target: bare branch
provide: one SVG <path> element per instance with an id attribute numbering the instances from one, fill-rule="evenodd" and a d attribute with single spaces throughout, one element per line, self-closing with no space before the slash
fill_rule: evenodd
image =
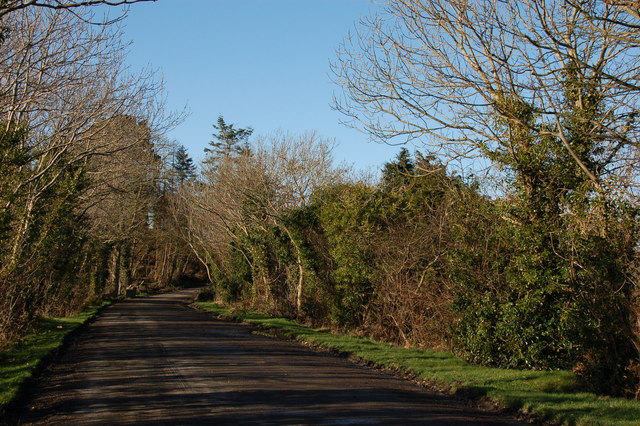
<path id="1" fill-rule="evenodd" d="M 56 10 L 71 10 L 77 8 L 101 5 L 114 6 L 128 5 L 143 2 L 154 2 L 158 0 L 86 0 L 72 1 L 50 0 L 5 0 L 0 3 L 0 18 L 1 18 L 11 13 L 30 7 L 39 7 Z"/>

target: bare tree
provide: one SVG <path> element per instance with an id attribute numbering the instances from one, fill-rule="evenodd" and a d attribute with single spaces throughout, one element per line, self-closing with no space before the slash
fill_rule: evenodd
<path id="1" fill-rule="evenodd" d="M 332 166 L 331 143 L 312 133 L 297 135 L 277 133 L 256 139 L 247 151 L 231 156 L 226 156 L 214 164 L 205 165 L 203 171 L 205 182 L 195 184 L 184 194 L 191 209 L 188 214 L 190 226 L 189 235 L 192 247 L 200 259 L 223 258 L 231 241 L 250 234 L 252 229 L 258 228 L 265 232 L 271 227 L 277 227 L 289 236 L 296 252 L 298 272 L 292 303 L 300 311 L 303 297 L 304 273 L 300 248 L 284 219 L 289 212 L 308 204 L 312 193 L 319 188 L 337 183 L 344 177 L 345 170 Z"/>
<path id="2" fill-rule="evenodd" d="M 124 70 L 124 52 L 119 32 L 113 27 L 94 27 L 72 16 L 46 11 L 28 9 L 12 15 L 7 21 L 11 32 L 7 41 L 0 46 L 0 113 L 7 128 L 15 123 L 27 126 L 30 131 L 23 147 L 30 155 L 32 172 L 28 180 L 17 182 L 13 193 L 27 193 L 25 211 L 13 241 L 11 258 L 2 267 L 10 267 L 19 259 L 24 237 L 29 229 L 32 213 L 40 196 L 56 183 L 71 165 L 85 163 L 90 156 L 98 154 L 105 155 L 115 149 L 122 149 L 93 136 L 101 131 L 111 117 L 127 115 L 146 119 L 149 126 L 155 130 L 166 124 L 157 101 L 161 85 L 153 81 L 152 75 L 128 76 Z M 8 197 L 3 208 L 10 208 L 16 197 Z"/>
<path id="3" fill-rule="evenodd" d="M 144 122 L 138 122 L 134 117 L 120 116 L 107 120 L 107 123 L 99 123 L 100 132 L 93 135 L 97 145 L 104 147 L 109 152 L 92 155 L 86 165 L 86 188 L 81 197 L 82 216 L 87 222 L 87 232 L 94 240 L 111 248 L 111 288 L 117 295 L 129 284 L 132 272 L 135 268 L 131 266 L 132 252 L 139 245 L 147 242 L 147 236 L 153 226 L 153 208 L 157 183 L 160 171 L 160 161 L 153 143 L 153 135 Z"/>
<path id="4" fill-rule="evenodd" d="M 329 141 L 324 140 L 314 133 L 308 133 L 298 136 L 287 134 L 275 134 L 265 139 L 259 139 L 255 151 L 255 157 L 264 170 L 267 176 L 267 182 L 271 184 L 273 196 L 265 198 L 264 208 L 274 224 L 286 233 L 294 248 L 296 257 L 297 273 L 293 301 L 297 314 L 301 314 L 304 294 L 305 274 L 301 248 L 299 242 L 284 219 L 287 213 L 294 209 L 299 209 L 309 204 L 312 194 L 321 188 L 335 185 L 342 181 L 348 170 L 332 166 L 333 158 L 331 154 L 332 146 Z"/>
<path id="5" fill-rule="evenodd" d="M 0 250 L 0 285 L 3 289 L 1 334 L 12 328 L 12 321 L 20 316 L 21 308 L 36 312 L 50 280 L 37 277 L 44 272 L 37 266 L 47 249 L 45 243 L 55 237 L 56 225 L 45 221 L 52 194 L 67 192 L 79 196 L 81 175 L 93 158 L 109 156 L 127 149 L 125 139 L 134 147 L 140 142 L 135 138 L 122 139 L 119 144 L 101 136 L 115 117 L 133 117 L 153 133 L 161 133 L 171 121 L 164 113 L 162 106 L 161 85 L 149 71 L 134 76 L 127 72 L 124 62 L 125 48 L 117 25 L 97 26 L 91 24 L 85 11 L 78 9 L 73 15 L 48 8 L 28 7 L 3 16 L 4 40 L 0 45 L 0 121 L 4 134 L 12 134 L 18 128 L 22 136 L 2 145 L 2 155 L 5 159 L 5 152 L 19 152 L 19 160 L 12 165 L 12 173 L 1 176 L 0 214 L 9 220 L 3 227 L 3 244 Z M 61 210 L 70 199 L 55 199 Z"/>
<path id="6" fill-rule="evenodd" d="M 336 108 L 348 116 L 351 124 L 361 128 L 380 141 L 420 139 L 432 153 L 443 154 L 446 158 L 482 156 L 504 166 L 504 158 L 516 158 L 528 147 L 515 144 L 514 129 L 519 128 L 530 136 L 556 138 L 594 187 L 620 191 L 637 184 L 637 140 L 640 132 L 639 109 L 640 65 L 638 43 L 640 36 L 636 2 L 621 2 L 533 0 L 448 1 L 442 0 L 399 0 L 388 3 L 385 14 L 366 19 L 345 42 L 333 67 L 337 83 L 344 87 L 344 94 L 336 99 Z M 577 118 L 585 137 L 596 145 L 590 161 L 570 140 L 568 124 Z M 598 113 L 589 115 L 593 107 Z"/>

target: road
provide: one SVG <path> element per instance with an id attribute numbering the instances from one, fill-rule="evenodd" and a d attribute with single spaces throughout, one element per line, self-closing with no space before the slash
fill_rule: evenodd
<path id="1" fill-rule="evenodd" d="M 342 425 L 365 424 L 510 425 L 519 423 L 506 415 L 479 411 L 453 399 L 430 393 L 417 385 L 324 353 L 319 353 L 295 343 L 252 334 L 250 326 L 222 321 L 185 306 L 195 295 L 195 290 L 184 290 L 173 293 L 123 301 L 104 310 L 97 319 L 82 330 L 75 341 L 35 384 L 33 394 L 20 411 L 20 424 L 108 425 L 129 424 L 147 425 L 170 424 L 309 424 Z"/>

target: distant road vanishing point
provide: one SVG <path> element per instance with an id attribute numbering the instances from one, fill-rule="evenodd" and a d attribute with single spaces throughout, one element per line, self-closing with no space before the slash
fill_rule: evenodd
<path id="1" fill-rule="evenodd" d="M 431 393 L 413 383 L 289 342 L 253 334 L 251 326 L 221 321 L 204 312 L 193 310 L 185 305 L 194 298 L 195 290 L 183 290 L 177 292 L 123 301 L 108 308 L 94 321 L 81 331 L 75 343 L 65 350 L 59 359 L 36 383 L 33 394 L 19 414 L 21 424 L 109 425 L 270 424 L 310 424 L 341 425 L 364 424 L 508 425 L 520 423 L 506 415 L 479 411 L 453 399 Z"/>

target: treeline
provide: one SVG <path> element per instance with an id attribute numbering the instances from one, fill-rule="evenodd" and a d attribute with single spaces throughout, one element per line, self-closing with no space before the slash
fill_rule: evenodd
<path id="1" fill-rule="evenodd" d="M 481 194 L 478 183 L 450 174 L 435 158 L 402 150 L 396 159 L 386 164 L 378 180 L 352 178 L 347 170 L 333 167 L 329 144 L 313 135 L 275 135 L 247 144 L 248 132 L 240 135 L 220 118 L 216 128 L 220 130 L 205 162 L 202 180 L 181 188 L 182 209 L 186 226 L 184 236 L 207 268 L 215 297 L 240 306 L 297 319 L 313 325 L 353 331 L 403 345 L 450 349 L 473 362 L 502 367 L 545 369 L 572 369 L 581 375 L 590 389 L 603 393 L 634 394 L 637 384 L 637 331 L 634 327 L 634 281 L 637 233 L 636 210 L 621 202 L 614 206 L 592 197 L 588 204 L 582 197 L 580 215 L 564 212 L 552 182 L 535 185 L 536 197 L 513 181 L 514 189 L 507 196 L 490 198 Z M 575 169 L 562 169 L 562 173 L 575 173 Z"/>
<path id="2" fill-rule="evenodd" d="M 128 287 L 141 285 L 162 286 L 175 281 L 180 274 L 194 268 L 187 246 L 174 239 L 176 222 L 166 208 L 167 202 L 181 181 L 193 175 L 194 168 L 184 150 L 163 140 L 161 135 L 173 118 L 162 113 L 160 83 L 149 73 L 130 75 L 123 64 L 125 48 L 117 25 L 93 25 L 99 20 L 86 9 L 54 10 L 44 7 L 20 7 L 17 1 L 2 6 L 0 60 L 0 347 L 18 336 L 39 315 L 63 315 L 74 311 L 92 298 L 122 295 Z"/>

